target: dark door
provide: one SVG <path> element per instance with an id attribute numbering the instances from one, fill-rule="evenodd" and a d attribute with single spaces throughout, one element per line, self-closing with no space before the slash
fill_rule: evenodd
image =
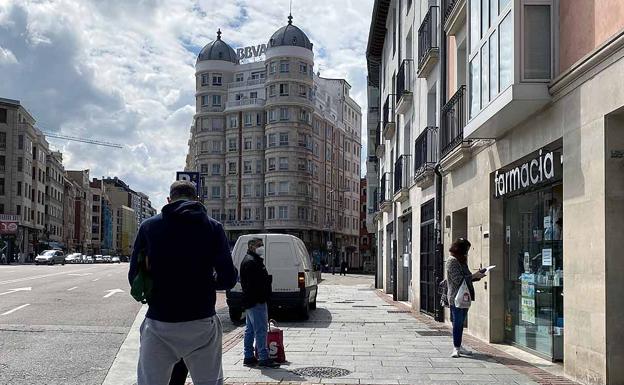
<path id="1" fill-rule="evenodd" d="M 401 296 L 401 300 L 409 300 L 409 288 L 411 281 L 411 255 L 412 241 L 411 237 L 412 229 L 411 213 L 403 221 L 403 241 L 402 260 L 402 265 L 398 267 L 402 274 L 401 279 L 402 279 L 402 283 L 400 291 Z"/>
<path id="2" fill-rule="evenodd" d="M 435 239 L 434 216 L 434 199 L 421 206 L 421 220 L 420 243 L 420 310 L 425 313 L 433 316 L 436 310 L 435 303 L 435 292 L 436 288 L 435 275 Z"/>

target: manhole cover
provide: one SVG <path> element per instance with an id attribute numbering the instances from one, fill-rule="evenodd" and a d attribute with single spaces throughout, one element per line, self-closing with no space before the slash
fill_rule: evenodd
<path id="1" fill-rule="evenodd" d="M 345 376 L 352 373 L 348 370 L 340 368 L 326 367 L 306 367 L 292 370 L 292 372 L 299 376 L 319 378 L 332 378 Z"/>
<path id="2" fill-rule="evenodd" d="M 452 334 L 450 332 L 446 331 L 416 331 L 416 333 L 422 336 L 451 336 Z"/>

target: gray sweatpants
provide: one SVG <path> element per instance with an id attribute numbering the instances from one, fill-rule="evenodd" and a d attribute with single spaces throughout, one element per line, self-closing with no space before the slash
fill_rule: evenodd
<path id="1" fill-rule="evenodd" d="M 140 355 L 138 365 L 138 380 L 137 385 L 168 385 L 174 364 L 183 358 L 189 370 L 194 385 L 223 385 L 222 358 L 222 327 L 219 317 L 216 315 L 208 318 L 188 322 L 172 323 L 162 322 L 146 318 L 143 322 L 140 329 Z"/>

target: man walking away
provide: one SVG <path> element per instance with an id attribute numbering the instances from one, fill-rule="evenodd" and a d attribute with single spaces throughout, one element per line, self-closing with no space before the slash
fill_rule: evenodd
<path id="1" fill-rule="evenodd" d="M 344 260 L 343 260 L 340 265 L 340 275 L 342 275 L 346 276 L 347 270 L 347 266 L 348 266 L 346 261 Z"/>
<path id="2" fill-rule="evenodd" d="M 138 368 L 138 385 L 168 385 L 174 365 L 182 358 L 188 367 L 195 385 L 223 385 L 222 360 L 222 326 L 215 312 L 216 290 L 231 289 L 236 283 L 237 273 L 233 264 L 227 239 L 221 224 L 207 216 L 205 206 L 196 201 L 197 193 L 195 186 L 188 181 L 178 181 L 171 184 L 169 201 L 160 214 L 144 221 L 137 234 L 131 259 L 128 277 L 131 284 L 138 273 L 139 254 L 146 256 L 146 269 L 153 284 L 148 299 L 149 309 L 141 326 L 140 349 Z"/>
<path id="3" fill-rule="evenodd" d="M 243 303 L 246 315 L 246 326 L 244 338 L 244 366 L 256 366 L 272 368 L 280 366 L 269 357 L 267 346 L 268 320 L 268 312 L 267 303 L 271 294 L 271 279 L 263 262 L 264 246 L 261 238 L 253 238 L 248 243 L 248 250 L 240 266 L 240 278 L 243 295 Z M 259 360 L 255 358 L 253 349 L 254 337 Z"/>

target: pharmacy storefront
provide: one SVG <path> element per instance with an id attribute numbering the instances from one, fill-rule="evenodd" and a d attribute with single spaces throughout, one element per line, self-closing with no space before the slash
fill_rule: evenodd
<path id="1" fill-rule="evenodd" d="M 557 141 L 507 166 L 495 171 L 492 175 L 494 198 L 503 200 L 504 214 L 504 243 L 503 247 L 504 275 L 504 334 L 506 342 L 553 361 L 563 360 L 563 339 L 564 327 L 563 304 L 563 243 L 562 239 L 563 211 L 562 205 L 563 199 L 561 141 Z"/>

